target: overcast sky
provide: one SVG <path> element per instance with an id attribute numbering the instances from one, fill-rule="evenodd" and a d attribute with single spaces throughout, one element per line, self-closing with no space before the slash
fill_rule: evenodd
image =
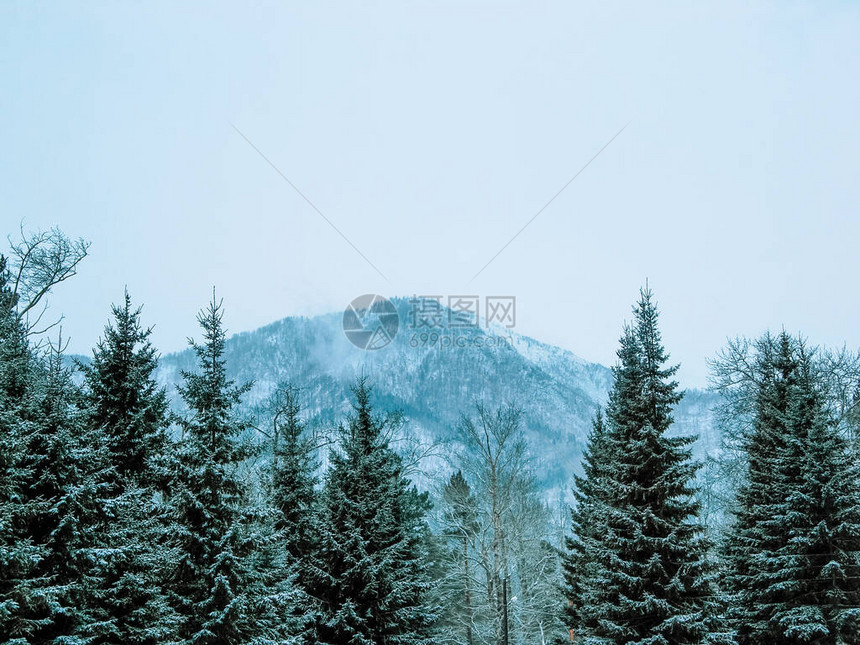
<path id="1" fill-rule="evenodd" d="M 518 303 L 518 331 L 611 365 L 622 324 L 647 277 L 663 310 L 663 337 L 687 386 L 705 385 L 707 361 L 729 337 L 782 328 L 804 332 L 813 343 L 860 345 L 858 284 L 860 101 L 860 2 L 762 3 L 462 2 L 449 2 L 399 2 L 101 3 L 4 2 L 0 7 L 0 196 L 3 232 L 56 225 L 92 241 L 91 254 L 74 280 L 62 286 L 51 300 L 75 352 L 88 352 L 108 318 L 109 305 L 128 287 L 163 352 L 181 349 L 188 335 L 198 336 L 194 315 L 217 286 L 231 332 L 252 329 L 280 318 L 339 310 L 361 293 L 515 295 Z M 626 129 L 471 283 L 472 277 L 627 123 Z M 386 277 L 380 276 L 230 125 L 234 124 Z"/>

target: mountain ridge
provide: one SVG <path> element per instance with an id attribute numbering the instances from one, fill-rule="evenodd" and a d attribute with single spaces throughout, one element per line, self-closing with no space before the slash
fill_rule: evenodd
<path id="1" fill-rule="evenodd" d="M 247 411 L 257 410 L 282 382 L 290 382 L 300 389 L 304 416 L 315 427 L 333 427 L 350 410 L 350 385 L 362 374 L 369 378 L 375 390 L 376 405 L 381 410 L 401 410 L 412 431 L 425 442 L 452 442 L 460 415 L 473 411 L 476 400 L 491 405 L 508 402 L 522 407 L 524 424 L 537 479 L 548 493 L 566 495 L 586 444 L 594 411 L 604 404 L 613 380 L 611 368 L 585 360 L 570 351 L 498 326 L 447 329 L 449 342 L 423 343 L 415 334 L 430 333 L 407 327 L 411 306 L 408 298 L 392 298 L 402 326 L 388 346 L 368 352 L 352 345 L 342 329 L 342 313 L 287 317 L 254 330 L 229 335 L 224 349 L 229 377 L 239 382 L 254 381 L 245 401 Z M 675 433 L 701 435 L 694 450 L 700 458 L 718 447 L 711 410 L 717 397 L 708 391 L 690 390 L 676 409 Z M 182 370 L 195 370 L 195 358 L 191 348 L 161 357 L 156 379 L 167 388 L 173 406 L 182 410 L 175 388 Z"/>

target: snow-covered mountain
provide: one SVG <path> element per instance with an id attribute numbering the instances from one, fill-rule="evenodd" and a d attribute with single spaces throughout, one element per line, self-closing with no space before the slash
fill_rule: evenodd
<path id="1" fill-rule="evenodd" d="M 342 313 L 284 319 L 253 331 L 236 334 L 227 339 L 225 355 L 230 376 L 238 382 L 255 381 L 246 401 L 250 408 L 264 401 L 281 382 L 289 381 L 301 389 L 307 417 L 320 426 L 337 424 L 349 409 L 349 387 L 360 374 L 367 375 L 374 387 L 377 408 L 402 411 L 411 427 L 426 440 L 444 440 L 450 438 L 462 412 L 471 413 L 477 400 L 489 405 L 513 402 L 522 408 L 536 474 L 547 490 L 566 490 L 579 463 L 595 409 L 604 403 L 613 378 L 609 368 L 583 360 L 571 352 L 516 333 L 503 327 L 415 328 L 409 299 L 393 299 L 401 324 L 391 344 L 369 352 L 354 346 L 344 334 Z M 709 411 L 715 398 L 709 393 L 690 390 L 676 412 L 676 431 L 700 433 L 699 454 L 717 446 Z M 158 377 L 174 398 L 181 370 L 193 370 L 195 358 L 191 349 L 162 357 Z"/>

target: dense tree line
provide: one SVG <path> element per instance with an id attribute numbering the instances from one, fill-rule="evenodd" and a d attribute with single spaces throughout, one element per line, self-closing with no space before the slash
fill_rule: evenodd
<path id="1" fill-rule="evenodd" d="M 680 398 L 657 328 L 657 313 L 650 291 L 645 290 L 621 339 L 613 386 L 606 409 L 595 417 L 581 476 L 576 478 L 572 536 L 568 540 L 564 564 L 571 638 L 586 643 L 627 645 L 660 643 L 817 644 L 846 645 L 860 642 L 860 474 L 857 449 L 855 406 L 860 398 L 857 356 L 843 352 L 836 354 L 811 350 L 803 339 L 783 332 L 753 341 L 734 340 L 713 363 L 714 388 L 723 394 L 721 421 L 726 430 L 725 453 L 716 456 L 728 520 L 708 535 L 701 521 L 699 467 L 687 449 L 694 438 L 671 434 L 671 408 Z"/>
<path id="2" fill-rule="evenodd" d="M 264 473 L 250 467 L 255 455 L 268 447 L 248 436 L 254 423 L 240 412 L 242 398 L 251 384 L 235 384 L 227 377 L 222 305 L 214 298 L 198 317 L 203 339 L 191 342 L 198 368 L 182 373 L 182 412 L 170 411 L 165 390 L 156 384 L 157 353 L 127 292 L 88 362 L 72 368 L 63 358 L 61 342 L 38 344 L 26 315 L 34 300 L 21 304 L 19 276 L 32 275 L 28 290 L 40 298 L 66 277 L 80 258 L 58 255 L 57 272 L 37 274 L 26 267 L 18 272 L 0 255 L 0 550 L 0 642 L 88 644 L 367 643 L 430 643 L 435 614 L 427 600 L 430 538 L 425 518 L 430 499 L 409 482 L 398 454 L 388 446 L 397 415 L 379 416 L 372 407 L 370 385 L 362 379 L 354 387 L 354 412 L 345 421 L 321 486 L 317 486 L 314 447 L 304 431 L 295 390 L 285 385 L 272 400 L 274 433 L 270 464 Z M 57 252 L 55 238 L 35 238 L 35 251 Z M 45 280 L 41 292 L 34 287 L 38 279 Z"/>
<path id="3" fill-rule="evenodd" d="M 745 475 L 738 488 L 733 509 L 735 520 L 725 544 L 725 588 L 729 605 L 727 614 L 736 628 L 737 643 L 860 643 L 860 470 L 850 415 L 846 417 L 831 386 L 829 356 L 819 356 L 801 339 L 783 332 L 775 336 L 766 335 L 753 343 L 733 344 L 716 364 L 719 386 L 732 390 L 734 404 L 748 407 L 747 424 L 735 438 L 744 455 Z"/>
<path id="4" fill-rule="evenodd" d="M 411 459 L 397 448 L 406 421 L 396 410 L 377 410 L 371 381 L 360 377 L 353 386 L 351 408 L 325 442 L 308 426 L 299 390 L 284 382 L 253 418 L 242 401 L 252 385 L 229 380 L 222 304 L 215 298 L 199 313 L 200 341 L 191 341 L 197 367 L 181 373 L 178 410 L 155 380 L 159 358 L 139 309 L 125 293 L 88 362 L 65 361 L 62 337 L 43 319 L 50 290 L 73 275 L 89 246 L 55 231 L 26 237 L 0 260 L 0 644 L 319 644 L 336 645 L 588 643 L 592 645 L 860 643 L 860 463 L 857 452 L 858 357 L 818 350 L 788 333 L 731 342 L 713 363 L 714 388 L 723 394 L 724 447 L 705 474 L 690 452 L 695 438 L 673 432 L 673 410 L 683 396 L 661 337 L 653 294 L 645 288 L 621 336 L 609 401 L 594 417 L 580 474 L 573 477 L 573 506 L 560 512 L 541 497 L 518 406 L 502 400 L 479 402 L 462 416 L 437 483 L 422 491 L 411 479 Z M 716 475 L 723 521 L 706 527 L 702 505 Z"/>

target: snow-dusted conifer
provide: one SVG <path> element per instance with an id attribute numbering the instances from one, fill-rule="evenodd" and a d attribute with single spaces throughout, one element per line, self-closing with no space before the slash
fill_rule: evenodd
<path id="1" fill-rule="evenodd" d="M 576 597 L 569 618 L 584 621 L 579 630 L 596 642 L 626 645 L 701 643 L 714 625 L 711 613 L 712 579 L 708 556 L 708 545 L 697 517 L 699 511 L 693 483 L 697 467 L 688 448 L 695 438 L 669 436 L 673 408 L 681 399 L 674 376 L 678 366 L 664 366 L 668 358 L 658 328 L 658 313 L 649 289 L 644 289 L 634 312 L 634 322 L 622 335 L 613 385 L 606 410 L 605 429 L 596 424 L 592 439 L 589 469 L 578 487 L 581 502 L 592 502 L 575 510 L 576 530 L 568 578 Z M 572 581 L 569 573 L 584 572 L 581 578 Z"/>
<path id="2" fill-rule="evenodd" d="M 37 512 L 38 500 L 28 492 L 27 487 L 32 480 L 32 462 L 27 459 L 26 448 L 35 429 L 38 416 L 36 389 L 43 375 L 27 341 L 26 330 L 17 313 L 17 300 L 11 285 L 13 281 L 8 271 L 6 258 L 0 255 L 0 631 L 13 643 L 24 643 L 41 627 L 44 616 L 42 609 L 49 600 L 44 588 L 48 582 L 37 574 L 38 567 L 45 554 L 45 544 L 34 543 L 27 534 L 27 520 Z"/>
<path id="3" fill-rule="evenodd" d="M 103 447 L 104 463 L 98 464 L 90 475 L 95 480 L 99 510 L 92 525 L 82 528 L 95 536 L 85 592 L 80 602 L 92 612 L 89 624 L 82 626 L 80 635 L 93 644 L 114 642 L 152 644 L 167 642 L 175 638 L 178 621 L 167 600 L 164 586 L 173 554 L 169 544 L 170 521 L 163 500 L 167 443 L 168 410 L 165 393 L 154 381 L 153 372 L 157 366 L 157 355 L 149 340 L 150 330 L 142 328 L 139 321 L 140 309 L 133 309 L 127 292 L 123 304 L 112 308 L 114 318 L 94 351 L 92 363 L 81 366 L 84 377 L 84 399 L 89 436 Z"/>
<path id="4" fill-rule="evenodd" d="M 177 447 L 176 471 L 171 499 L 177 525 L 179 557 L 170 585 L 175 606 L 181 617 L 180 642 L 196 645 L 251 642 L 267 629 L 251 609 L 255 605 L 249 593 L 252 577 L 248 557 L 251 547 L 247 517 L 248 489 L 238 470 L 250 452 L 241 438 L 247 426 L 237 415 L 236 407 L 251 384 L 237 387 L 227 376 L 224 357 L 225 333 L 222 322 L 222 305 L 214 300 L 197 317 L 203 331 L 203 343 L 191 343 L 198 360 L 198 372 L 182 372 L 184 383 L 178 389 L 189 412 L 181 422 L 182 436 Z"/>
<path id="5" fill-rule="evenodd" d="M 775 337 L 766 335 L 755 344 L 754 370 L 756 386 L 752 429 L 746 439 L 747 477 L 738 494 L 736 519 L 727 541 L 728 583 L 737 641 L 743 645 L 755 645 L 778 642 L 790 645 L 805 643 L 847 644 L 860 642 L 860 560 L 860 475 L 855 457 L 831 417 L 819 368 L 804 342 L 783 332 Z"/>
<path id="6" fill-rule="evenodd" d="M 319 627 L 319 642 L 334 645 L 345 643 L 359 645 L 428 643 L 427 631 L 434 614 L 423 602 L 428 586 L 424 553 L 426 546 L 426 530 L 423 517 L 429 505 L 426 494 L 419 494 L 404 475 L 401 460 L 387 443 L 392 419 L 375 416 L 370 400 L 370 388 L 362 378 L 354 388 L 354 411 L 341 431 L 340 450 L 333 453 L 323 489 L 320 516 L 320 568 L 312 593 L 322 601 L 323 619 Z"/>

